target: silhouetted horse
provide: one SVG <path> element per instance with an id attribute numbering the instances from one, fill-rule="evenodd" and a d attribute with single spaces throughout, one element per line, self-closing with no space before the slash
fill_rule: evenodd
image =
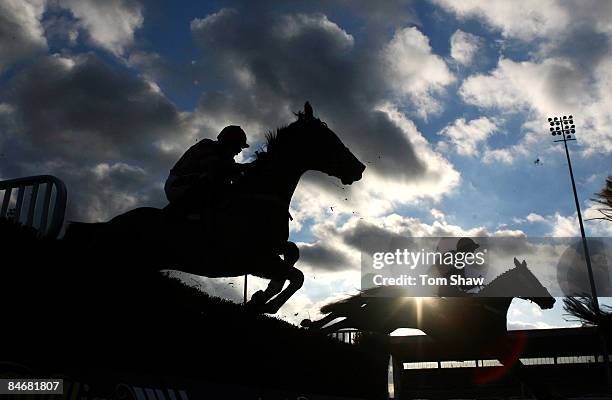
<path id="1" fill-rule="evenodd" d="M 299 257 L 297 246 L 289 241 L 289 204 L 302 174 L 310 170 L 319 171 L 340 179 L 343 184 L 350 184 L 360 179 L 365 167 L 349 150 L 326 124 L 313 116 L 312 106 L 306 102 L 303 112 L 297 114 L 298 120 L 268 136 L 267 151 L 260 153 L 245 174 L 244 178 L 232 186 L 227 195 L 216 196 L 215 207 L 202 222 L 191 222 L 170 217 L 158 208 L 138 208 L 118 216 L 106 223 L 92 224 L 72 223 L 66 234 L 67 240 L 84 241 L 91 239 L 88 246 L 93 251 L 102 252 L 112 249 L 142 268 L 173 269 L 209 277 L 228 277 L 249 274 L 272 280 L 266 290 L 255 293 L 250 303 L 262 312 L 275 313 L 303 284 L 303 273 L 293 266 Z M 282 290 L 285 280 L 289 281 L 288 287 Z"/>
<path id="2" fill-rule="evenodd" d="M 358 294 L 343 300 L 323 306 L 320 311 L 328 315 L 317 321 L 304 320 L 301 325 L 327 333 L 346 328 L 354 328 L 365 331 L 388 334 L 399 328 L 415 328 L 421 330 L 443 346 L 459 348 L 499 360 L 528 385 L 538 398 L 550 398 L 549 394 L 544 390 L 525 373 L 519 360 L 515 345 L 507 340 L 507 312 L 514 296 L 535 302 L 541 309 L 551 309 L 556 300 L 528 269 L 525 260 L 521 264 L 514 258 L 515 267 L 501 274 L 479 292 L 473 295 L 462 297 L 401 297 L 403 288 L 384 286 L 365 290 Z M 512 295 L 520 291 L 529 295 L 521 296 Z M 342 317 L 346 318 L 336 322 L 332 321 Z"/>

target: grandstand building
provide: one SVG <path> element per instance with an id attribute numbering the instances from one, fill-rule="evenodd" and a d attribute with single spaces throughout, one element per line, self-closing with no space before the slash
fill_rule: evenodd
<path id="1" fill-rule="evenodd" d="M 395 399 L 440 399 L 461 398 L 465 399 L 522 398 L 532 398 L 527 389 L 514 377 L 507 373 L 507 369 L 496 360 L 485 358 L 458 348 L 451 349 L 439 345 L 426 336 L 391 337 L 391 353 L 393 361 L 393 386 Z M 510 339 L 517 344 L 518 357 L 535 379 L 553 388 L 558 393 L 568 397 L 581 397 L 605 393 L 606 379 L 602 356 L 600 352 L 600 340 L 593 328 L 564 328 L 560 329 L 526 330 L 509 332 Z"/>

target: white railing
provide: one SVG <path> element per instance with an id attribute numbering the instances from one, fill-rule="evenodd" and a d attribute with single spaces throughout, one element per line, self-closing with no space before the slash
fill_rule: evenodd
<path id="1" fill-rule="evenodd" d="M 355 340 L 359 331 L 355 329 L 342 329 L 337 331 L 336 331 L 329 334 L 329 336 L 338 340 L 345 343 L 351 344 L 355 344 Z"/>
<path id="2" fill-rule="evenodd" d="M 67 198 L 67 192 L 65 184 L 59 179 L 50 175 L 40 175 L 0 181 L 0 191 L 4 191 L 0 211 L 0 218 L 6 218 L 37 229 L 43 235 L 54 238 L 58 236 L 62 228 L 64 220 Z M 45 185 L 42 204 L 38 201 L 40 188 Z M 15 197 L 13 189 L 18 189 Z"/>

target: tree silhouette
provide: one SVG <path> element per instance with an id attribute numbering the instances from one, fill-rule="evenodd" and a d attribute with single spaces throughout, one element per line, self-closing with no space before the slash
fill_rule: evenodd
<path id="1" fill-rule="evenodd" d="M 595 220 L 599 219 L 608 221 L 612 223 L 612 175 L 609 175 L 606 179 L 606 183 L 604 187 L 599 192 L 595 193 L 596 197 L 591 200 L 605 207 L 597 209 L 603 216 L 596 218 L 591 218 L 588 220 Z"/>
<path id="2" fill-rule="evenodd" d="M 597 309 L 591 296 L 585 295 L 577 297 L 567 297 L 563 300 L 564 304 L 564 309 L 570 316 L 575 317 L 569 320 L 580 322 L 584 325 L 597 326 L 601 328 L 606 332 L 610 332 L 610 327 L 612 327 L 612 307 L 606 306 L 601 309 Z"/>

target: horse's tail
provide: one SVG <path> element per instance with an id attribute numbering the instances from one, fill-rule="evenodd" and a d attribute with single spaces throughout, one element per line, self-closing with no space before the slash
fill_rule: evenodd
<path id="1" fill-rule="evenodd" d="M 378 286 L 361 290 L 356 294 L 335 302 L 322 306 L 320 312 L 325 314 L 333 312 L 337 313 L 352 312 L 368 303 L 370 298 L 383 297 L 394 297 L 401 296 L 403 292 L 398 288 L 391 286 Z"/>
<path id="2" fill-rule="evenodd" d="M 361 293 L 336 301 L 325 305 L 320 308 L 321 313 L 325 314 L 332 313 L 340 313 L 349 312 L 361 307 L 363 300 Z"/>

